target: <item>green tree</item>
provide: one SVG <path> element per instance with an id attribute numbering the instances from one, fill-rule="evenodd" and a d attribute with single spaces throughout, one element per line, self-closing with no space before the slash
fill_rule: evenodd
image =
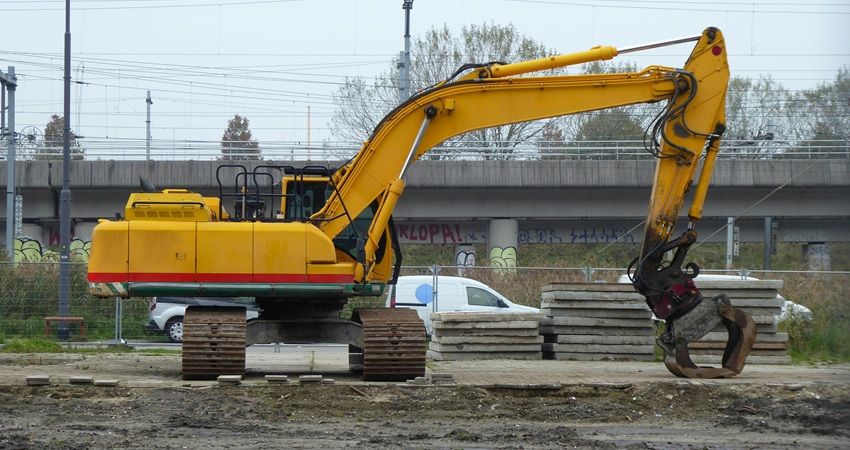
<path id="1" fill-rule="evenodd" d="M 412 41 L 411 82 L 411 92 L 419 91 L 447 78 L 460 66 L 467 63 L 513 62 L 537 58 L 556 53 L 532 39 L 521 35 L 513 25 L 483 24 L 464 26 L 459 35 L 453 34 L 445 25 L 441 28 L 434 28 Z M 350 78 L 334 95 L 335 103 L 339 105 L 333 116 L 331 126 L 335 136 L 339 139 L 361 142 L 367 139 L 382 118 L 398 104 L 398 71 L 395 62 L 392 67 L 379 75 L 370 83 L 361 78 Z M 444 146 L 469 149 L 473 147 L 486 159 L 499 159 L 515 151 L 517 145 L 528 141 L 536 135 L 548 121 L 544 120 L 497 127 L 474 131 L 445 142 Z"/>
<path id="2" fill-rule="evenodd" d="M 33 159 L 38 160 L 58 160 L 63 158 L 64 138 L 64 117 L 54 114 L 45 126 L 43 136 L 43 145 L 35 149 L 33 155 Z M 81 148 L 78 142 L 78 136 L 72 131 L 70 131 L 70 155 L 72 160 L 84 160 L 84 149 Z"/>
<path id="3" fill-rule="evenodd" d="M 249 120 L 246 116 L 244 118 L 237 114 L 234 118 L 228 121 L 227 127 L 222 136 L 221 145 L 222 160 L 257 160 L 261 159 L 261 153 L 258 142 L 252 139 L 252 134 L 249 128 Z"/>

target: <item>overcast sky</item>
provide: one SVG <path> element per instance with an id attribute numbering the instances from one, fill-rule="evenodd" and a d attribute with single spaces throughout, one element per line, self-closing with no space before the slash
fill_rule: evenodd
<path id="1" fill-rule="evenodd" d="M 218 141 L 228 119 L 237 113 L 249 116 L 254 137 L 261 141 L 306 141 L 309 106 L 311 140 L 332 139 L 327 128 L 334 108 L 330 95 L 349 76 L 371 77 L 389 68 L 403 46 L 402 0 L 71 0 L 72 76 L 76 83 L 72 92 L 71 125 L 75 132 L 91 139 L 145 139 L 145 90 L 153 92 L 152 134 L 154 139 Z M 472 23 L 514 24 L 518 31 L 559 52 L 580 51 L 601 43 L 620 47 L 700 33 L 706 26 L 717 26 L 725 33 L 733 75 L 756 77 L 768 74 L 790 89 L 810 88 L 833 79 L 839 67 L 850 63 L 850 0 L 782 0 L 749 2 L 686 0 L 671 2 L 651 0 L 615 1 L 415 0 L 411 16 L 413 36 L 446 23 L 453 31 Z M 64 22 L 64 0 L 1 0 L 0 9 L 0 71 L 15 65 L 19 80 L 17 130 L 30 126 L 43 128 L 51 114 L 62 113 L 62 61 Z M 652 64 L 681 66 L 693 45 L 686 44 L 627 56 L 641 67 Z"/>

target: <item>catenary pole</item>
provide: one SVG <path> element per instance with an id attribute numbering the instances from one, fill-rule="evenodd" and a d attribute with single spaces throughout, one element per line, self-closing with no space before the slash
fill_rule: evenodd
<path id="1" fill-rule="evenodd" d="M 10 262 L 14 262 L 14 250 L 15 208 L 15 162 L 16 146 L 15 123 L 15 103 L 16 81 L 15 70 L 14 66 L 9 66 L 7 74 L 0 73 L 5 88 L 8 92 L 8 126 L 5 131 L 8 142 L 6 161 L 7 169 L 6 204 L 6 237 L 5 242 L 7 257 Z"/>
<path id="2" fill-rule="evenodd" d="M 70 31 L 70 0 L 65 0 L 64 65 L 64 112 L 63 135 L 63 153 L 62 188 L 60 194 L 60 270 L 58 296 L 58 316 L 65 317 L 69 316 L 70 282 L 70 236 L 71 220 L 70 216 L 71 210 L 70 171 L 70 82 L 71 78 L 70 65 L 71 36 Z M 60 322 L 59 336 L 60 340 L 68 340 L 68 322 Z"/>

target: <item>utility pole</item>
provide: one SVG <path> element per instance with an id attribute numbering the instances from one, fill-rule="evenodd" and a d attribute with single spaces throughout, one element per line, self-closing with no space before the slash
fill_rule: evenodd
<path id="1" fill-rule="evenodd" d="M 403 8 L 405 12 L 405 50 L 400 53 L 400 59 L 398 65 L 400 79 L 399 82 L 399 102 L 403 104 L 410 96 L 410 68 L 411 64 L 410 59 L 410 12 L 412 8 L 413 0 L 403 0 Z"/>
<path id="2" fill-rule="evenodd" d="M 14 66 L 9 66 L 7 74 L 0 73 L 0 82 L 3 86 L 3 92 L 8 91 L 8 126 L 3 130 L 8 142 L 6 159 L 7 173 L 6 202 L 6 237 L 5 241 L 7 256 L 10 262 L 14 262 L 14 235 L 16 219 L 15 211 L 15 165 L 16 143 L 15 120 L 15 95 L 17 84 L 17 80 Z M 2 106 L 5 110 L 5 95 Z M 3 119 L 5 125 L 5 113 Z"/>
<path id="3" fill-rule="evenodd" d="M 150 161 L 151 132 L 150 130 L 151 118 L 150 120 L 151 109 L 152 99 L 151 101 L 150 90 L 147 91 L 146 104 L 147 113 L 146 118 L 146 160 Z"/>
<path id="4" fill-rule="evenodd" d="M 71 74 L 70 67 L 71 60 L 70 56 L 71 48 L 70 19 L 70 0 L 65 0 L 64 63 L 64 113 L 63 136 L 63 153 L 62 188 L 60 194 L 60 270 L 58 294 L 58 316 L 67 317 L 69 313 L 70 283 L 70 215 L 71 211 L 70 170 L 70 89 Z M 68 322 L 60 322 L 59 333 L 59 340 L 68 340 Z"/>
<path id="5" fill-rule="evenodd" d="M 306 143 L 307 161 L 311 161 L 311 107 L 307 105 L 307 130 Z"/>

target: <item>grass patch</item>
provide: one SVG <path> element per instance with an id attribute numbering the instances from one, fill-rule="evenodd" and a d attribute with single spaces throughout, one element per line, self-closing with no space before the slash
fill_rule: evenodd
<path id="1" fill-rule="evenodd" d="M 64 350 L 61 345 L 55 342 L 43 339 L 35 338 L 28 338 L 24 339 L 20 339 L 12 340 L 4 345 L 0 351 L 7 353 L 60 353 Z"/>
<path id="2" fill-rule="evenodd" d="M 846 277 L 833 277 L 825 275 L 801 274 L 786 277 L 782 293 L 784 297 L 802 304 L 812 310 L 813 319 L 809 321 L 793 316 L 780 324 L 780 330 L 789 334 L 789 353 L 794 362 L 806 363 L 818 361 L 833 362 L 850 362 L 850 323 L 850 302 L 846 301 L 847 290 Z"/>

